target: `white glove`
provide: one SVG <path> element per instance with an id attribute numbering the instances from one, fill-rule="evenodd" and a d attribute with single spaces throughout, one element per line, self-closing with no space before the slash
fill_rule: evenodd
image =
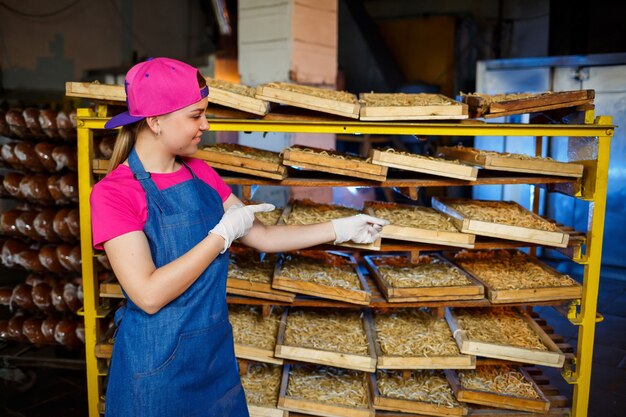
<path id="1" fill-rule="evenodd" d="M 221 236 L 225 241 L 224 249 L 219 253 L 223 253 L 229 248 L 233 241 L 246 235 L 252 226 L 254 221 L 256 212 L 268 212 L 274 210 L 275 206 L 271 204 L 261 204 L 244 206 L 240 204 L 234 204 L 229 207 L 218 224 L 209 232 Z"/>
<path id="2" fill-rule="evenodd" d="M 355 243 L 363 243 L 368 244 L 376 241 L 379 237 L 383 226 L 389 224 L 389 221 L 367 215 L 358 215 L 347 217 L 331 220 L 335 233 L 335 244 L 341 243 L 352 240 Z"/>

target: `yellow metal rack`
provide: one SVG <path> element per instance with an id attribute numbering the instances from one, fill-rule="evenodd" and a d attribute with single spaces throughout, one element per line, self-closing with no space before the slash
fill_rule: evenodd
<path id="1" fill-rule="evenodd" d="M 399 134 L 423 136 L 532 136 L 540 144 L 544 137 L 567 137 L 571 139 L 597 137 L 597 159 L 583 162 L 585 166 L 585 175 L 581 181 L 574 181 L 564 184 L 562 180 L 554 179 L 553 186 L 562 192 L 590 203 L 588 229 L 586 233 L 585 250 L 574 250 L 571 254 L 572 260 L 584 266 L 583 294 L 581 300 L 570 303 L 568 315 L 570 321 L 579 328 L 576 354 L 562 371 L 567 382 L 574 385 L 572 412 L 573 417 L 583 417 L 587 415 L 590 387 L 595 326 L 598 321 L 597 308 L 607 190 L 607 182 L 611 140 L 614 130 L 611 117 L 594 117 L 593 111 L 587 110 L 584 115 L 584 123 L 575 125 L 561 124 L 542 125 L 538 124 L 438 123 L 388 123 L 337 121 L 330 122 L 308 121 L 286 121 L 209 119 L 211 130 L 218 131 L 329 133 L 342 134 Z M 100 321 L 111 313 L 107 299 L 100 297 L 92 241 L 89 196 L 94 182 L 93 167 L 93 131 L 103 129 L 108 118 L 106 105 L 102 104 L 95 109 L 78 109 L 78 162 L 83 286 L 89 413 L 90 417 L 97 417 L 102 410 L 103 381 L 107 371 L 107 363 L 97 357 L 96 345 L 101 339 Z M 452 185 L 443 181 L 431 180 L 425 181 L 416 180 L 403 185 L 412 187 L 425 186 Z M 537 177 L 517 179 L 516 183 L 535 184 Z M 461 182 L 457 185 L 473 185 L 493 182 Z M 512 183 L 511 178 L 503 178 L 496 183 Z"/>

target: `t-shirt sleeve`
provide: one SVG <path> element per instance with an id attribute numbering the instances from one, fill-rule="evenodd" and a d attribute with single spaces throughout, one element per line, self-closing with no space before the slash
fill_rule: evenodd
<path id="1" fill-rule="evenodd" d="M 222 179 L 217 172 L 204 161 L 196 158 L 192 158 L 187 162 L 199 178 L 215 189 L 223 202 L 232 194 L 232 190 Z"/>
<path id="2" fill-rule="evenodd" d="M 133 231 L 141 231 L 144 229 L 145 219 L 142 219 L 142 215 L 140 205 L 130 197 L 131 193 L 125 193 L 122 187 L 102 181 L 94 186 L 90 198 L 92 221 L 93 244 L 96 249 L 103 249 L 103 243 L 114 238 Z"/>

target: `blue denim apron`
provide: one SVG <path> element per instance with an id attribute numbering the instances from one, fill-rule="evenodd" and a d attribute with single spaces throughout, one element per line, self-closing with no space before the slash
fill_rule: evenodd
<path id="1" fill-rule="evenodd" d="M 235 357 L 232 330 L 228 318 L 225 289 L 228 265 L 228 252 L 218 256 L 185 292 L 153 315 L 145 313 L 127 297 L 127 304 L 116 312 L 115 320 L 118 326 L 109 372 L 105 412 L 107 417 L 129 416 L 146 417 L 228 416 L 247 417 L 248 411 Z M 129 165 L 136 179 L 140 181 L 147 198 L 148 218 L 144 229 L 156 268 L 160 267 L 180 257 L 201 241 L 220 220 L 224 212 L 222 200 L 214 189 L 198 178 L 188 166 L 192 179 L 159 191 L 133 149 L 129 156 Z"/>

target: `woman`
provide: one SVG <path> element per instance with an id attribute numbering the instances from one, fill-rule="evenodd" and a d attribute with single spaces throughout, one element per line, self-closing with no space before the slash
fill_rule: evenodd
<path id="1" fill-rule="evenodd" d="M 106 177 L 94 186 L 91 197 L 94 246 L 105 251 L 127 298 L 127 304 L 116 312 L 117 331 L 109 373 L 106 401 L 106 416 L 248 416 L 245 398 L 239 379 L 225 297 L 229 245 L 235 240 L 264 252 L 296 250 L 330 241 L 368 243 L 374 241 L 386 221 L 368 216 L 354 216 L 308 226 L 264 226 L 254 218 L 254 213 L 274 209 L 270 204 L 244 206 L 213 170 L 202 161 L 189 157 L 197 150 L 202 134 L 209 126 L 205 117 L 209 93 L 204 78 L 194 67 L 169 58 L 157 58 L 136 65 L 126 74 L 127 111 L 107 121 L 106 128 L 121 127 Z"/>

